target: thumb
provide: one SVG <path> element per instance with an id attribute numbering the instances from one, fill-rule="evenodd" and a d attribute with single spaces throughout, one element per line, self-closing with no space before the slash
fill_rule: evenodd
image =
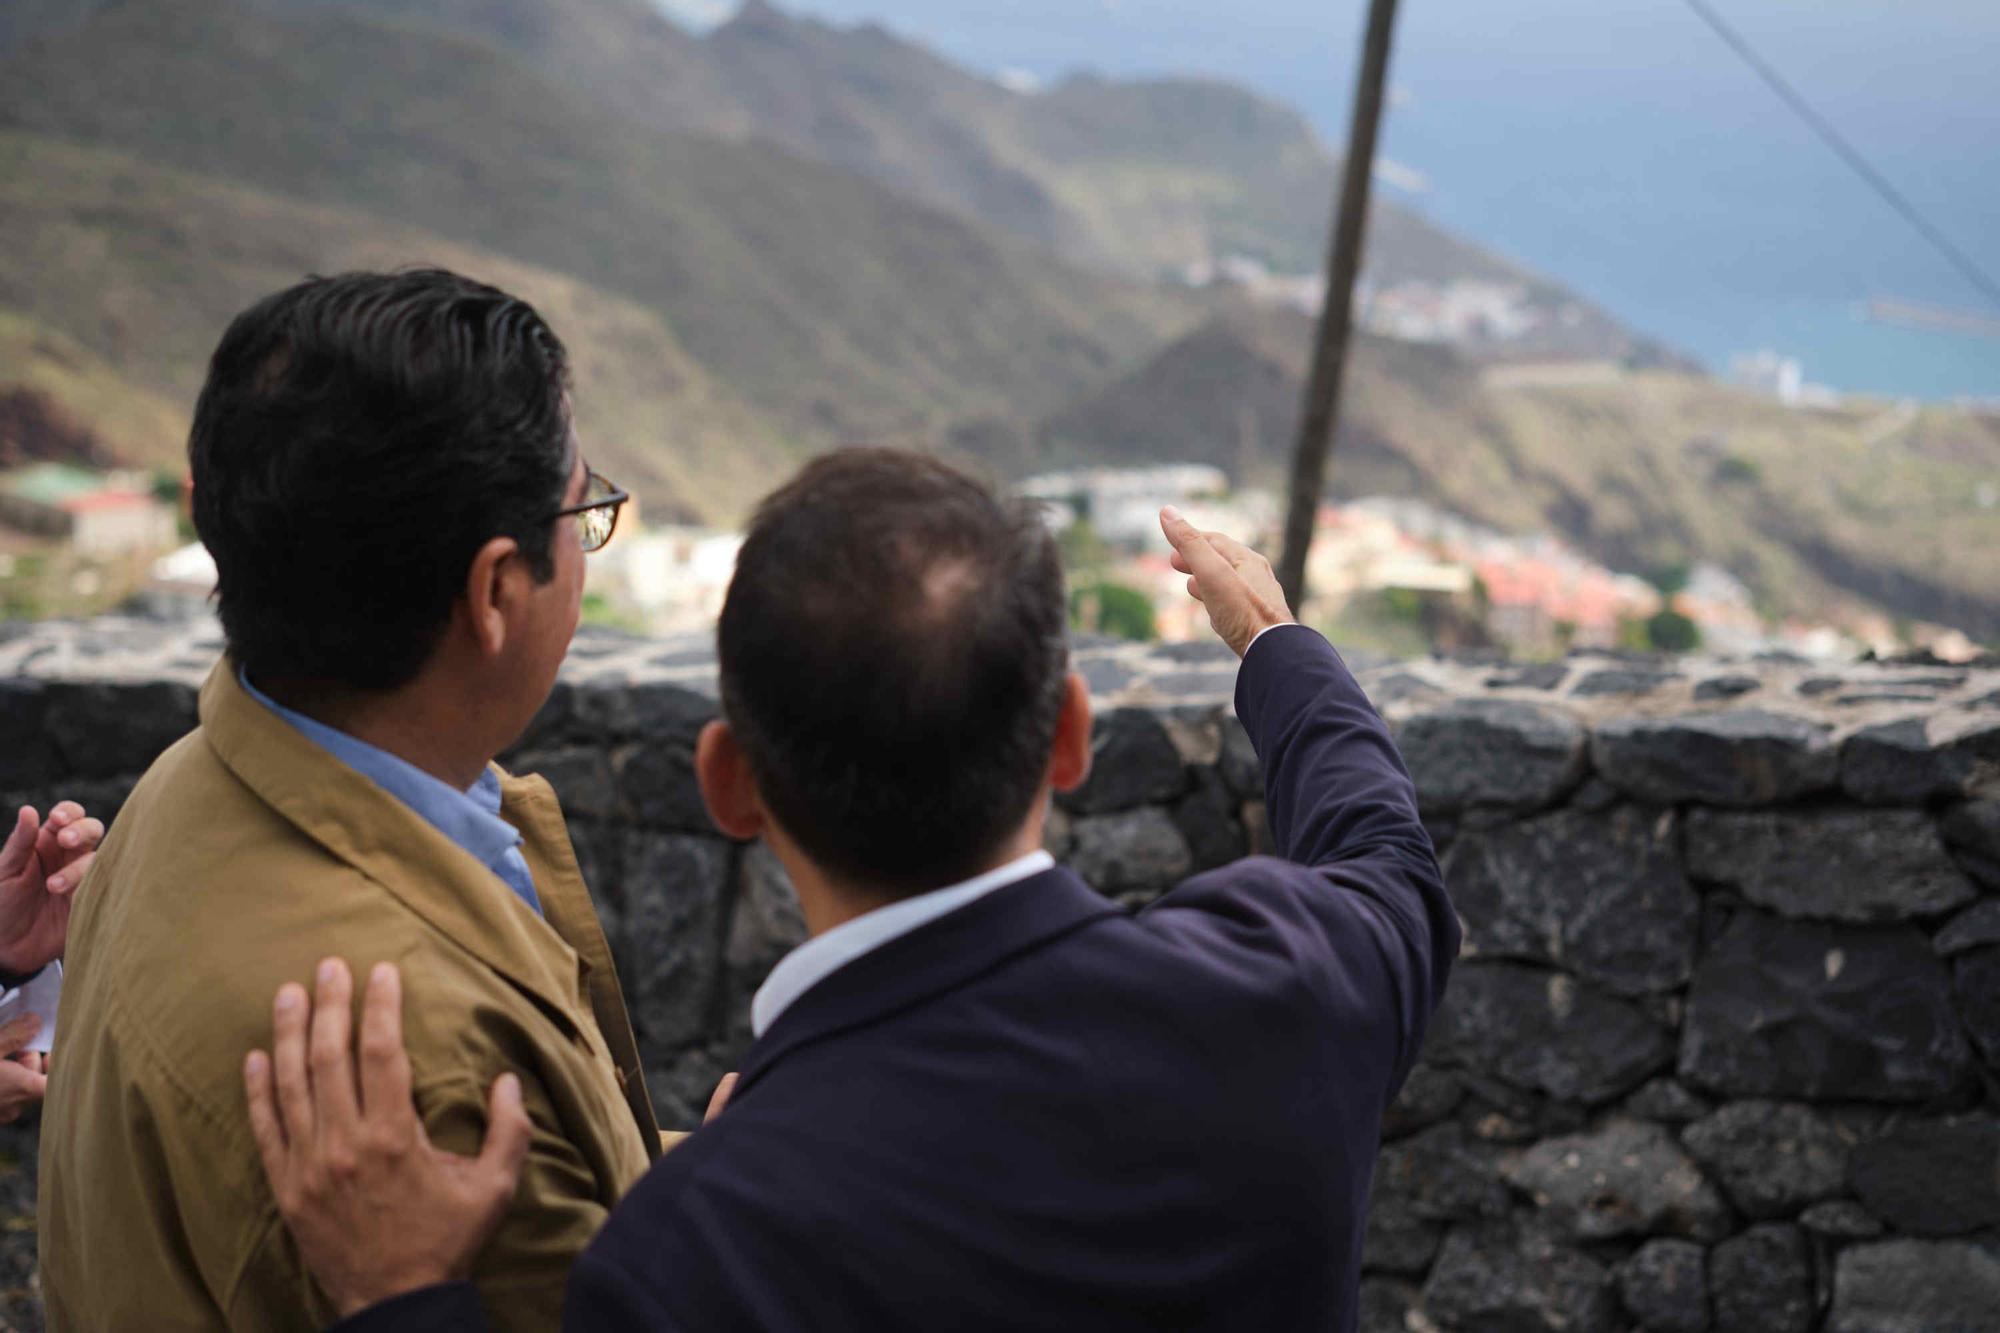
<path id="1" fill-rule="evenodd" d="M 7 1021 L 0 1029 L 0 1057 L 10 1056 L 16 1053 L 40 1032 L 43 1021 L 38 1014 L 24 1013 Z"/>
<path id="2" fill-rule="evenodd" d="M 0 879 L 11 878 L 23 870 L 33 853 L 40 826 L 39 814 L 33 807 L 23 806 L 18 811 L 14 826 L 4 845 L 0 847 Z"/>
<path id="3" fill-rule="evenodd" d="M 479 1171 L 504 1192 L 504 1199 L 512 1199 L 530 1145 L 532 1126 L 523 1104 L 520 1082 L 516 1075 L 507 1072 L 496 1080 L 489 1096 L 487 1135 L 478 1158 Z"/>
<path id="4" fill-rule="evenodd" d="M 713 1121 L 722 1113 L 732 1096 L 738 1079 L 738 1073 L 731 1072 L 724 1075 L 713 1093 L 703 1118 L 704 1125 Z"/>

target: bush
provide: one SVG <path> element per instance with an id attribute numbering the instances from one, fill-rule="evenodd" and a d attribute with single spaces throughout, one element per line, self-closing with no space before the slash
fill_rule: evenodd
<path id="1" fill-rule="evenodd" d="M 1138 590 L 1110 581 L 1100 581 L 1078 586 L 1072 592 L 1070 602 L 1070 618 L 1072 626 L 1081 631 L 1105 634 L 1136 641 L 1149 641 L 1157 637 L 1157 626 L 1151 602 Z"/>
<path id="2" fill-rule="evenodd" d="M 1653 649 L 1668 652 L 1686 652 L 1697 648 L 1701 642 L 1699 628 L 1688 616 L 1671 609 L 1664 609 L 1645 621 L 1646 635 Z"/>

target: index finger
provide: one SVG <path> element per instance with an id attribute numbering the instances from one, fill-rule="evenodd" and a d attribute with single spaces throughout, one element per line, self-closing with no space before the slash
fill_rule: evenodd
<path id="1" fill-rule="evenodd" d="M 1163 532 L 1187 564 L 1189 573 L 1198 579 L 1218 580 L 1234 576 L 1234 565 L 1212 545 L 1208 537 L 1187 520 L 1175 506 L 1169 505 L 1161 509 L 1160 520 Z"/>
<path id="2" fill-rule="evenodd" d="M 362 1114 L 372 1121 L 386 1115 L 411 1113 L 411 1073 L 400 1020 L 401 1001 L 400 974 L 394 963 L 378 963 L 371 971 L 364 1004 L 360 1041 Z"/>
<path id="3" fill-rule="evenodd" d="M 1202 534 L 1213 548 L 1235 567 L 1249 561 L 1257 561 L 1263 559 L 1258 553 L 1237 539 L 1224 533 L 1211 531 Z"/>

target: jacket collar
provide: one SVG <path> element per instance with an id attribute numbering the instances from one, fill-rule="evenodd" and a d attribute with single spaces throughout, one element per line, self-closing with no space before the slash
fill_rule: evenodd
<path id="1" fill-rule="evenodd" d="M 480 862 L 383 789 L 321 748 L 242 690 L 233 658 L 223 657 L 201 690 L 199 711 L 204 737 L 218 757 L 252 792 L 324 850 L 378 884 L 417 915 L 528 993 L 571 1035 L 581 1032 L 573 1017 L 578 1001 L 578 954 Z M 534 782 L 504 779 L 503 815 L 519 825 L 524 805 L 535 803 Z M 349 959 L 350 964 L 364 970 L 378 959 Z"/>
<path id="2" fill-rule="evenodd" d="M 1067 869 L 1059 867 L 1035 875 L 930 922 L 858 958 L 820 980 L 785 1010 L 746 1055 L 735 1096 L 742 1096 L 757 1079 L 791 1051 L 837 1035 L 954 990 L 1016 956 L 1095 921 L 1124 913 Z"/>

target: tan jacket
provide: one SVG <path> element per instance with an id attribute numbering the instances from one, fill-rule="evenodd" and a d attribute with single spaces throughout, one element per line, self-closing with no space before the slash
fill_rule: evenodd
<path id="1" fill-rule="evenodd" d="M 247 1123 L 240 1064 L 252 1046 L 269 1047 L 271 997 L 285 980 L 308 983 L 321 956 L 342 955 L 361 977 L 378 960 L 398 961 L 417 1101 L 433 1141 L 463 1153 L 477 1151 L 489 1085 L 505 1069 L 519 1072 L 536 1134 L 515 1206 L 474 1272 L 496 1329 L 556 1328 L 567 1267 L 660 1145 L 608 947 L 581 880 L 556 798 L 541 778 L 504 778 L 502 816 L 521 830 L 546 922 L 496 876 L 393 797 L 335 759 L 245 693 L 226 658 L 201 691 L 201 726 L 158 759 L 123 808 L 78 899 L 66 950 L 64 996 L 42 1129 L 39 1208 L 42 1278 L 51 1326 L 62 1330 L 321 1329 L 334 1313 L 303 1271 L 274 1207 Z"/>

